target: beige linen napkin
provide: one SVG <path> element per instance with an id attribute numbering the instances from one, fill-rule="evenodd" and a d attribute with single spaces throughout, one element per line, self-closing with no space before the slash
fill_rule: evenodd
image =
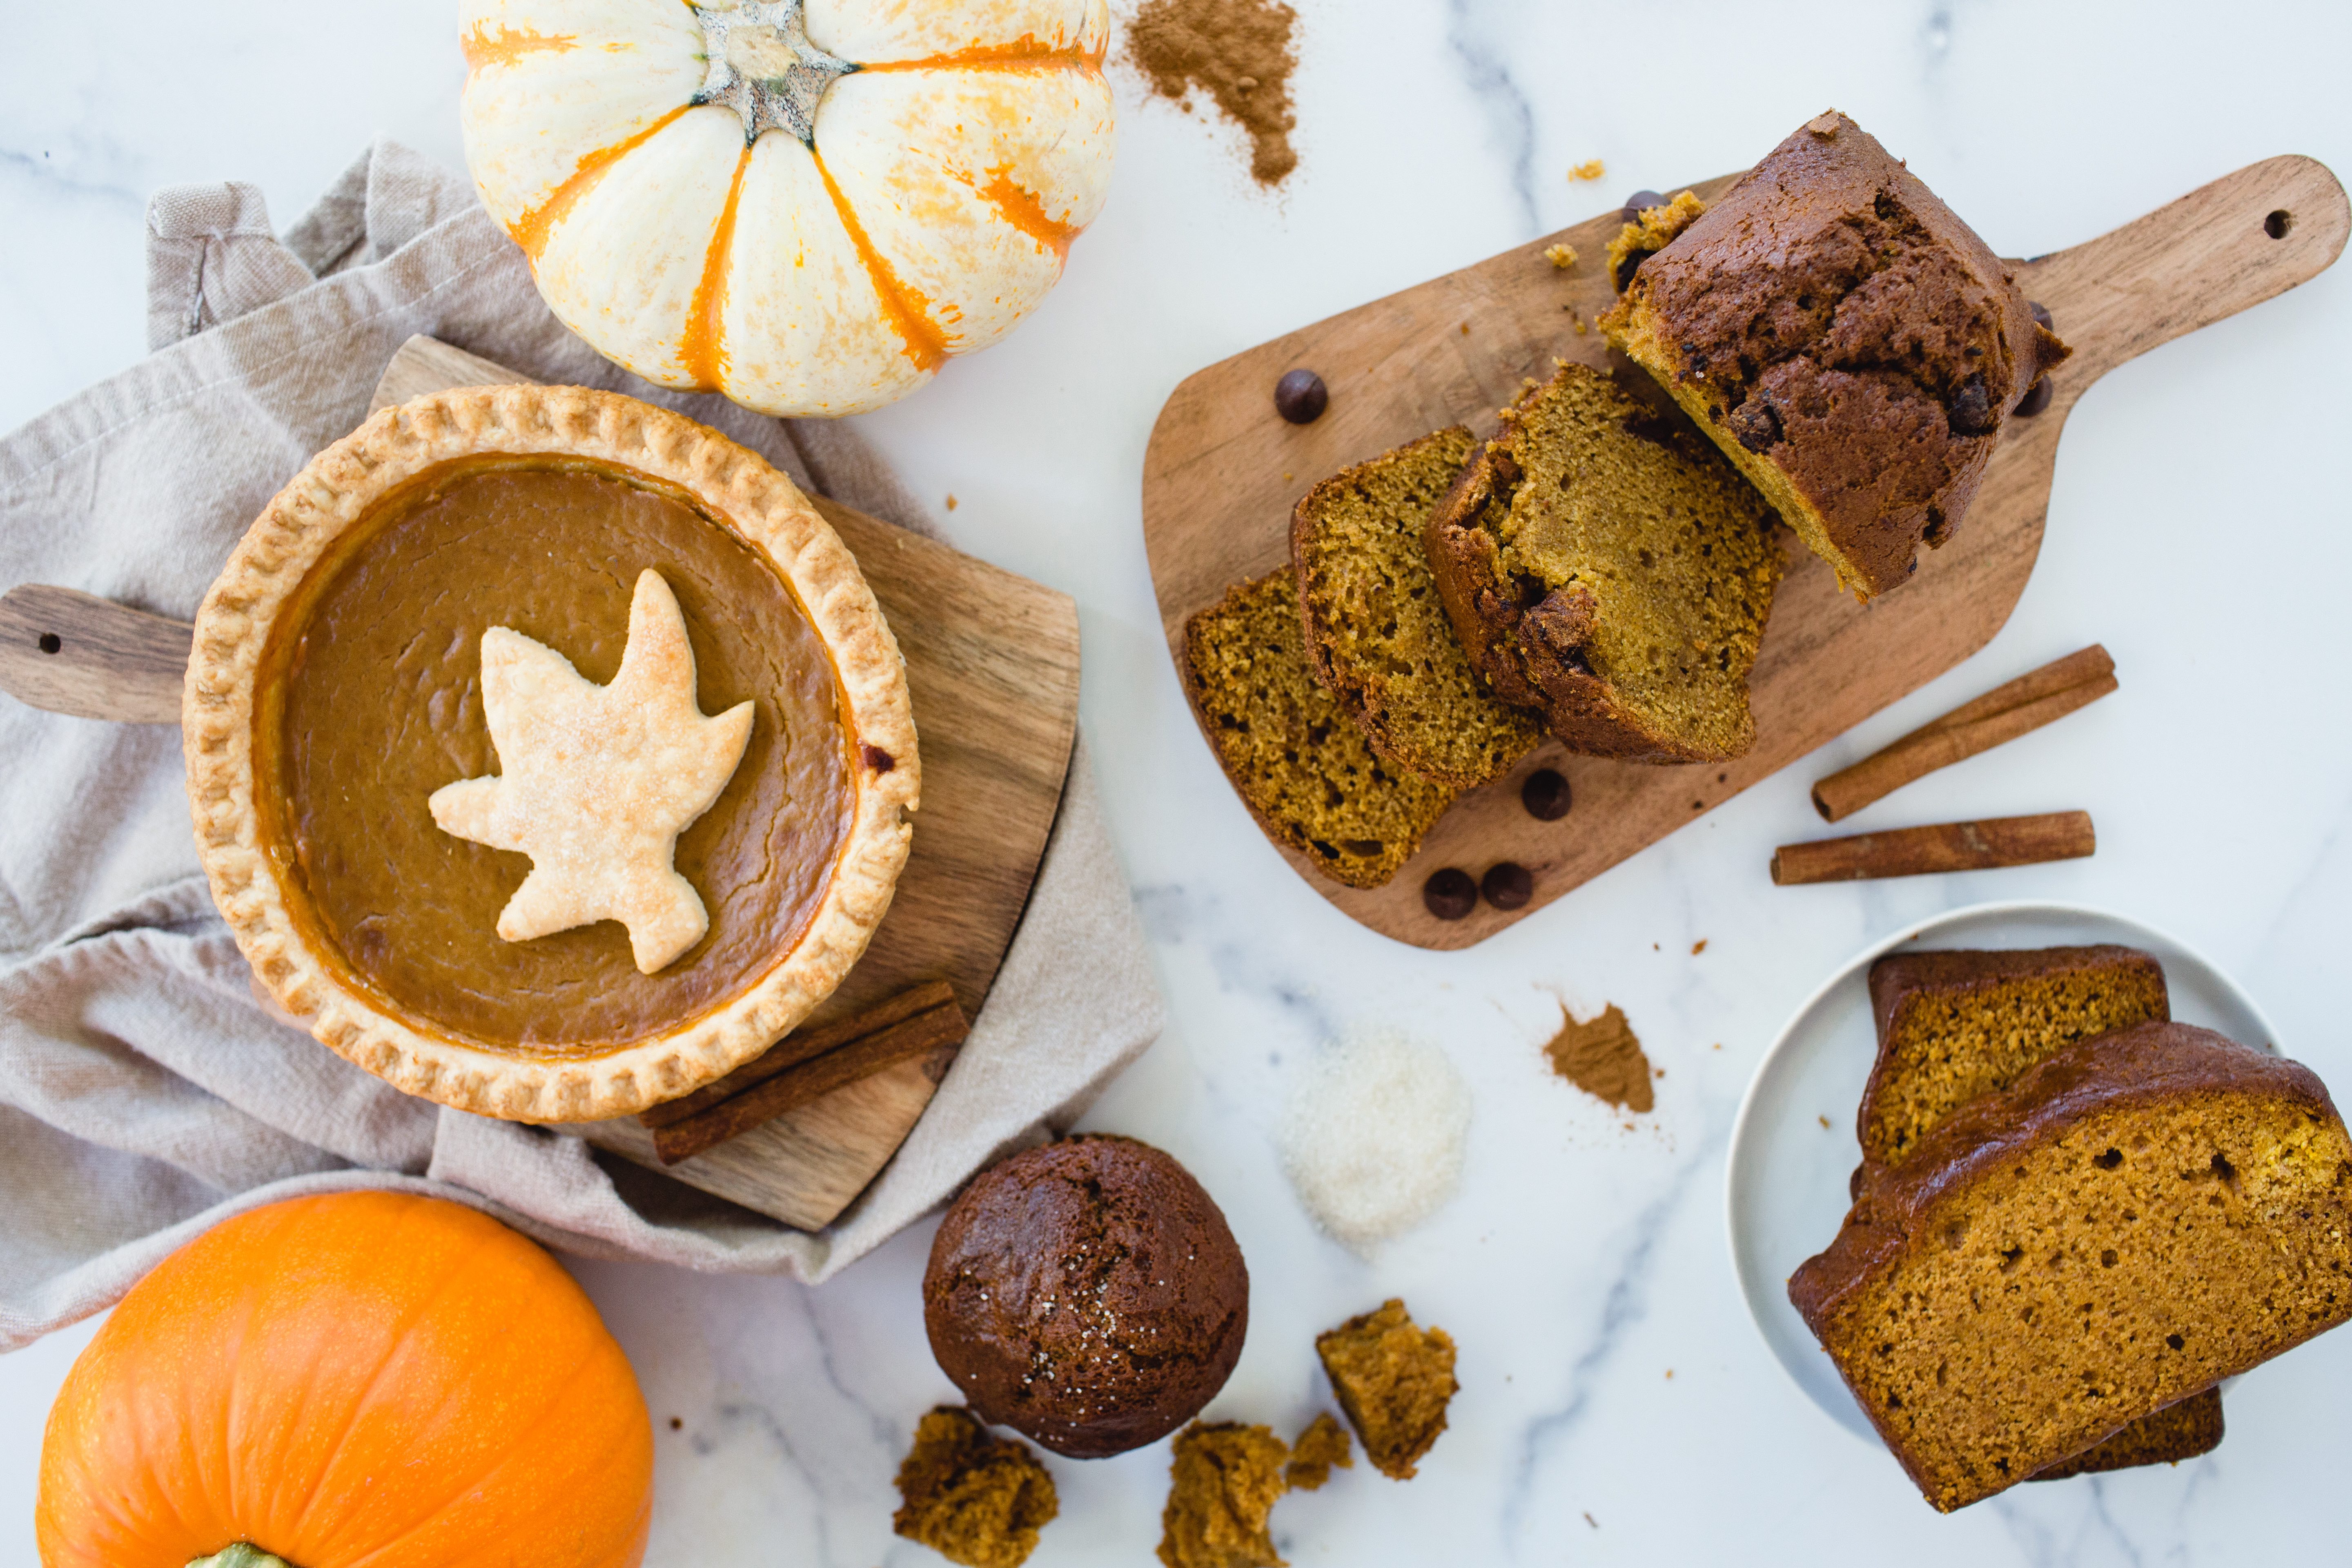
<path id="1" fill-rule="evenodd" d="M 47 714 L 0 698 L 0 1350 L 106 1307 L 170 1249 L 232 1212 L 302 1192 L 374 1185 L 437 1193 L 482 1207 L 552 1246 L 582 1254 L 824 1279 L 938 1204 L 999 1151 L 1066 1123 L 1161 1030 L 1161 1002 L 1080 739 L 1030 905 L 976 1026 L 926 1116 L 878 1181 L 824 1234 L 803 1234 L 548 1131 L 487 1120 L 404 1097 L 258 1010 L 243 960 L 210 904 L 192 841 L 175 727 L 113 725 Z M 651 389 L 594 355 L 545 310 L 520 256 L 460 180 L 388 142 L 370 150 L 283 239 L 272 232 L 258 191 L 242 184 L 176 187 L 149 208 L 151 357 L 0 439 L 0 585 L 52 582 L 185 619 L 250 520 L 310 454 L 360 424 L 380 371 L 407 336 L 425 331 L 543 381 L 614 387 L 681 410 L 763 454 L 809 489 L 901 525 L 929 531 L 919 508 L 848 426 L 773 421 L 722 401 Z"/>

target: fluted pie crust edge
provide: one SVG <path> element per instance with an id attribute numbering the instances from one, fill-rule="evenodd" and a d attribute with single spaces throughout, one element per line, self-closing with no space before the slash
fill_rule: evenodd
<path id="1" fill-rule="evenodd" d="M 269 503 L 236 546 L 199 610 L 183 701 L 183 732 L 192 822 L 214 899 L 262 986 L 330 1049 L 405 1092 L 478 1114 L 532 1122 L 586 1121 L 630 1114 L 691 1091 L 759 1055 L 832 994 L 861 955 L 887 911 L 909 848 L 921 772 L 904 666 L 896 640 L 852 553 L 793 482 L 758 456 L 688 418 L 623 395 L 574 387 L 511 385 L 446 390 L 384 409 L 313 458 Z M 346 981 L 297 926 L 261 836 L 253 739 L 265 650 L 277 618 L 334 542 L 401 483 L 449 462 L 495 454 L 579 458 L 677 488 L 765 552 L 793 590 L 833 660 L 839 682 L 855 808 L 835 870 L 796 942 L 749 988 L 717 1008 L 597 1058 L 538 1060 L 456 1040 L 405 1018 Z"/>

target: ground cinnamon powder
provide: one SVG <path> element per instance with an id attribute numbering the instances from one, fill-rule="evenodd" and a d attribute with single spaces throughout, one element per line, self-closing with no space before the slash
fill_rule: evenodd
<path id="1" fill-rule="evenodd" d="M 1595 1018 L 1580 1024 L 1563 1009 L 1563 1027 L 1545 1049 L 1555 1072 L 1601 1100 L 1641 1114 L 1651 1110 L 1654 1104 L 1651 1068 L 1638 1039 L 1620 1008 L 1612 1004 Z"/>
<path id="2" fill-rule="evenodd" d="M 1293 39 L 1297 13 L 1279 0 L 1146 0 L 1129 27 L 1129 57 L 1161 95 L 1181 101 L 1197 86 L 1251 137 L 1253 147 L 1251 174 L 1262 185 L 1276 185 L 1298 162 L 1288 137 L 1297 125 L 1288 80 L 1297 63 Z"/>

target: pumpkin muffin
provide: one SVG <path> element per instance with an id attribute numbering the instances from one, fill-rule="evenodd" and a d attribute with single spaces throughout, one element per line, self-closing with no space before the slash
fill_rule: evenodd
<path id="1" fill-rule="evenodd" d="M 1019 1568 L 1035 1548 L 1041 1529 L 1058 1514 L 1058 1500 L 1052 1478 L 1034 1454 L 1019 1441 L 993 1438 L 967 1410 L 940 1407 L 923 1416 L 896 1480 L 903 1503 L 892 1519 L 895 1533 L 928 1546 L 964 1568 Z"/>
<path id="2" fill-rule="evenodd" d="M 1271 1539 L 1267 1521 L 1273 1506 L 1289 1488 L 1285 1469 L 1287 1448 L 1266 1426 L 1232 1423 L 1193 1424 L 1173 1444 L 1171 1492 L 1163 1511 L 1163 1536 L 1156 1552 L 1164 1568 L 1285 1568 Z"/>
<path id="3" fill-rule="evenodd" d="M 1378 754 L 1330 691 L 1313 678 L 1306 651 L 1295 574 L 1285 568 L 1231 588 L 1218 605 L 1194 615 L 1186 624 L 1184 668 L 1190 694 L 1213 746 L 1237 791 L 1276 842 L 1289 845 L 1331 879 L 1352 887 L 1377 888 L 1392 879 L 1459 791 L 1392 764 Z"/>
<path id="4" fill-rule="evenodd" d="M 1248 1319 L 1248 1270 L 1220 1209 L 1186 1170 L 1168 1154 L 1129 1138 L 1087 1134 L 1019 1152 L 982 1173 L 951 1206 L 935 1238 L 923 1287 L 926 1328 L 937 1362 L 983 1420 L 1013 1427 L 1066 1458 L 1104 1458 L 1150 1443 L 1189 1422 L 1223 1386 L 1242 1352 Z"/>
<path id="5" fill-rule="evenodd" d="M 1983 240 L 1852 120 L 1832 110 L 1803 125 L 1682 231 L 1616 281 L 1623 296 L 1600 323 L 1611 341 L 1658 379 L 1856 596 L 1865 599 L 1900 584 L 1916 569 L 1918 545 L 1941 546 L 1958 526 L 2011 410 L 2070 351 L 2037 320 L 2013 278 Z"/>
<path id="6" fill-rule="evenodd" d="M 1475 673 L 1447 618 L 1422 541 L 1428 521 L 1477 445 L 1466 426 L 1434 433 L 1325 479 L 1302 497 L 1293 511 L 1291 540 L 1307 649 L 1315 675 L 1387 762 L 1457 788 L 1473 788 L 1500 775 L 1533 747 L 1541 733 L 1532 711 L 1499 701 Z"/>
<path id="7" fill-rule="evenodd" d="M 1979 1096 L 1946 1117 L 1898 1166 L 1866 1165 L 1861 1193 L 1833 1244 L 1794 1273 L 1788 1292 L 1885 1442 L 1934 1508 L 1950 1512 L 2090 1450 L 2127 1424 L 2208 1389 L 2352 1317 L 2352 1142 L 2323 1084 L 2304 1067 L 2179 1023 L 2147 1023 L 2061 1047 L 2002 1093 Z"/>
<path id="8" fill-rule="evenodd" d="M 1473 665 L 1503 700 L 1539 707 L 1551 731 L 1578 752 L 1649 763 L 1718 762 L 1744 754 L 1755 739 L 1747 686 L 1784 562 L 1770 508 L 1684 420 L 1642 403 L 1609 375 L 1580 364 L 1562 364 L 1549 383 L 1532 386 L 1502 415 L 1502 431 L 1479 451 L 1430 521 L 1424 546 L 1446 610 Z"/>
<path id="9" fill-rule="evenodd" d="M 1417 1463 L 1445 1428 L 1447 1405 L 1459 1386 L 1454 1375 L 1455 1345 L 1444 1330 L 1414 1326 L 1401 1299 L 1391 1299 L 1374 1312 L 1360 1315 L 1317 1337 L 1317 1351 L 1343 1409 L 1374 1467 L 1393 1479 L 1410 1479 L 1416 1472 Z"/>

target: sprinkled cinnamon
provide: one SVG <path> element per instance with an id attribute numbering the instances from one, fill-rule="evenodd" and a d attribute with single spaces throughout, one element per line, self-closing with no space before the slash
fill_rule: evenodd
<path id="1" fill-rule="evenodd" d="M 1598 1099 L 1642 1114 L 1654 1107 L 1651 1068 L 1638 1039 L 1620 1008 L 1612 1003 L 1594 1019 L 1579 1023 L 1563 1009 L 1563 1027 L 1545 1049 L 1555 1072 Z"/>
<path id="2" fill-rule="evenodd" d="M 1289 82 L 1297 62 L 1293 38 L 1297 14 L 1280 0 L 1146 0 L 1129 27 L 1129 58 L 1163 97 L 1181 100 L 1197 86 L 1251 137 L 1251 174 L 1262 185 L 1277 185 L 1298 162 L 1289 139 L 1296 123 Z"/>

